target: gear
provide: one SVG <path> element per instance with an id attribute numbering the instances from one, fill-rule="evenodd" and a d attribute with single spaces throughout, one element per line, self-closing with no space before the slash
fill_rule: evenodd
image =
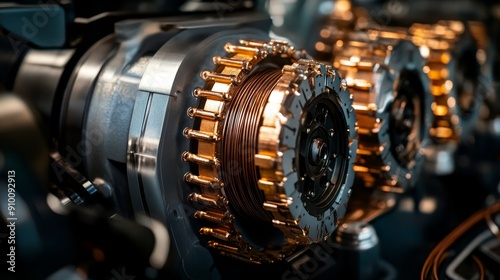
<path id="1" fill-rule="evenodd" d="M 240 41 L 241 45 L 226 44 L 225 49 L 228 53 L 228 57 L 214 57 L 215 71 L 204 71 L 201 76 L 206 82 L 205 88 L 196 88 L 194 94 L 200 101 L 198 108 L 190 108 L 187 114 L 195 119 L 195 127 L 184 129 L 184 135 L 192 141 L 193 150 L 183 154 L 183 160 L 192 164 L 191 172 L 185 174 L 185 181 L 191 184 L 193 191 L 189 197 L 192 203 L 204 205 L 204 209 L 196 211 L 194 217 L 204 221 L 200 233 L 208 238 L 208 246 L 225 255 L 256 263 L 271 262 L 285 258 L 300 246 L 321 240 L 332 234 L 339 220 L 345 213 L 346 205 L 354 177 L 352 166 L 357 148 L 355 118 L 351 97 L 344 82 L 333 68 L 305 59 L 305 53 L 297 50 L 286 42 L 276 41 L 264 42 Z M 311 190 L 317 193 L 311 197 Z"/>
<path id="2" fill-rule="evenodd" d="M 374 187 L 383 191 L 402 192 L 414 185 L 424 164 L 424 149 L 430 141 L 428 132 L 432 122 L 432 114 L 430 110 L 431 98 L 428 88 L 429 81 L 422 69 L 425 63 L 419 53 L 418 48 L 409 41 L 401 40 L 400 33 L 386 30 L 383 37 L 379 36 L 382 31 L 363 33 L 352 33 L 343 44 L 343 51 L 338 52 L 334 61 L 334 65 L 345 79 L 354 97 L 354 107 L 358 116 L 359 134 L 359 146 L 355 165 L 356 177 L 367 187 Z"/>
<path id="3" fill-rule="evenodd" d="M 441 21 L 435 24 L 413 24 L 409 29 L 411 40 L 418 46 L 427 63 L 424 69 L 431 81 L 431 92 L 434 97 L 432 107 L 435 117 L 430 133 L 435 143 L 441 144 L 454 143 L 458 142 L 471 133 L 479 116 L 483 96 L 478 89 L 481 70 L 476 57 L 477 45 L 471 36 L 466 32 L 464 24 L 458 21 Z"/>

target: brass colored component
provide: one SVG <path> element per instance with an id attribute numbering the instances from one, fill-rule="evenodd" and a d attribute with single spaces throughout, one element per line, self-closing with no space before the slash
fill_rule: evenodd
<path id="1" fill-rule="evenodd" d="M 332 211 L 337 212 L 334 208 L 325 209 L 314 215 L 308 214 L 309 210 L 304 205 L 300 192 L 296 191 L 296 181 L 304 180 L 296 175 L 301 170 L 298 163 L 295 167 L 287 163 L 292 159 L 300 157 L 295 152 L 295 145 L 299 145 L 294 134 L 298 135 L 304 118 L 302 111 L 308 111 L 301 102 L 305 103 L 324 92 L 328 97 L 338 93 L 341 103 L 350 104 L 352 100 L 349 91 L 340 89 L 341 83 L 334 69 L 312 61 L 302 60 L 292 66 L 293 71 L 286 67 L 283 71 L 283 77 L 274 89 L 264 110 L 263 119 L 263 124 L 260 129 L 258 153 L 254 156 L 261 175 L 258 187 L 264 192 L 267 201 L 263 206 L 273 214 L 273 225 L 284 232 L 287 239 L 291 239 L 298 243 L 308 243 L 322 237 L 331 235 L 337 220 L 331 219 Z M 347 145 L 352 153 L 346 156 L 348 170 L 351 175 L 354 150 L 357 145 L 355 128 L 353 119 L 347 119 L 346 132 L 350 141 Z M 354 114 L 353 107 L 349 106 L 343 109 Z M 326 182 L 326 188 L 338 182 Z M 268 186 L 277 184 L 280 188 L 268 188 Z M 318 147 L 328 149 L 327 145 L 324 143 Z M 303 99 L 294 97 L 303 94 Z M 334 133 L 333 128 L 329 135 L 333 137 Z M 349 186 L 349 178 L 344 185 Z M 300 226 L 305 223 L 310 226 Z M 317 221 L 323 221 L 320 225 Z"/>
<path id="2" fill-rule="evenodd" d="M 479 63 L 476 57 L 477 45 L 466 31 L 464 23 L 457 21 L 440 21 L 435 24 L 414 24 L 409 28 L 410 38 L 420 49 L 421 54 L 426 58 L 427 64 L 424 69 L 430 78 L 431 84 L 431 92 L 434 97 L 432 108 L 435 116 L 432 130 L 430 130 L 431 136 L 436 143 L 454 143 L 458 142 L 472 131 L 479 114 L 479 107 L 482 99 L 477 88 L 481 72 Z M 478 72 L 471 77 L 461 76 L 460 70 L 469 72 L 476 67 Z M 466 55 L 472 56 L 472 61 L 464 61 Z M 469 70 L 459 69 L 466 66 Z M 467 65 L 458 65 L 462 63 Z M 465 52 L 473 52 L 468 54 Z"/>
<path id="3" fill-rule="evenodd" d="M 365 33 L 359 34 L 354 33 L 349 36 L 342 48 L 338 50 L 333 63 L 345 80 L 354 98 L 354 107 L 357 115 L 359 130 L 359 146 L 355 165 L 356 177 L 362 185 L 383 191 L 400 193 L 412 186 L 416 181 L 424 163 L 424 149 L 429 143 L 429 131 L 432 120 L 432 114 L 430 110 L 431 96 L 428 89 L 428 80 L 422 69 L 425 60 L 418 54 L 418 49 L 410 42 L 400 39 L 400 32 L 390 30 L 384 31 L 379 30 L 374 37 Z M 398 125 L 403 127 L 404 132 L 400 135 L 408 138 L 406 142 L 397 143 L 399 137 L 393 137 L 394 132 L 398 130 Z M 411 87 L 418 91 L 403 97 L 406 90 L 399 84 L 411 81 Z M 400 120 L 396 120 L 399 115 L 404 115 L 409 106 L 413 106 L 410 110 L 410 116 L 405 116 Z M 391 34 L 390 38 L 379 37 L 380 34 Z M 409 80 L 409 75 L 413 75 L 413 80 Z M 403 107 L 398 109 L 398 103 Z M 406 152 L 407 156 L 402 157 Z"/>
<path id="4" fill-rule="evenodd" d="M 214 57 L 213 62 L 219 67 L 217 72 L 203 71 L 202 78 L 210 83 L 205 89 L 197 88 L 192 95 L 198 98 L 205 98 L 204 108 L 191 108 L 187 115 L 200 118 L 199 134 L 208 136 L 204 137 L 193 137 L 192 129 L 187 129 L 186 137 L 199 140 L 197 154 L 185 153 L 184 160 L 198 164 L 198 175 L 190 175 L 185 177 L 187 182 L 202 186 L 202 194 L 191 193 L 189 200 L 206 204 L 208 209 L 220 208 L 213 197 L 221 197 L 227 202 L 223 188 L 209 188 L 214 184 L 218 186 L 223 186 L 219 179 L 219 170 L 216 165 L 200 164 L 215 158 L 218 148 L 217 142 L 212 141 L 210 136 L 218 134 L 222 126 L 223 119 L 215 117 L 223 115 L 234 89 L 248 72 L 252 68 L 269 55 L 288 56 L 290 60 L 296 61 L 304 56 L 303 52 L 296 51 L 293 47 L 279 41 L 263 42 L 256 42 L 240 41 L 241 46 L 226 44 L 225 49 L 230 55 L 229 57 Z M 231 219 L 224 219 L 225 214 L 219 211 L 209 213 L 202 211 L 197 211 L 194 217 L 205 220 L 217 224 L 222 227 L 208 228 L 201 228 L 200 234 L 218 239 L 218 241 L 209 241 L 208 246 L 225 253 L 229 256 L 251 262 L 268 262 L 279 259 L 282 254 L 280 251 L 269 252 L 266 254 L 253 248 L 240 238 L 229 238 L 226 227 L 229 226 L 230 230 L 238 236 L 238 231 Z M 194 113 L 202 109 L 205 115 L 213 115 L 214 118 L 201 117 Z M 283 250 L 290 252 L 292 248 L 289 246 Z"/>
<path id="5" fill-rule="evenodd" d="M 190 202 L 195 203 L 200 203 L 209 206 L 220 208 L 227 210 L 228 203 L 226 198 L 222 196 L 218 195 L 210 194 L 209 193 L 205 194 L 191 193 L 188 198 Z"/>
<path id="6" fill-rule="evenodd" d="M 184 133 L 185 137 L 197 141 L 196 151 L 184 152 L 182 159 L 197 166 L 193 173 L 185 174 L 185 181 L 198 186 L 200 191 L 191 193 L 188 198 L 192 203 L 204 205 L 205 209 L 196 211 L 195 218 L 205 221 L 200 233 L 208 238 L 208 246 L 225 255 L 252 263 L 271 262 L 281 260 L 295 251 L 298 246 L 321 240 L 332 233 L 340 217 L 344 216 L 345 206 L 353 179 L 352 167 L 357 146 L 354 110 L 351 108 L 352 100 L 346 88 L 341 86 L 341 80 L 334 69 L 305 59 L 305 52 L 297 50 L 286 42 L 272 40 L 268 42 L 247 41 L 241 40 L 239 45 L 228 43 L 225 47 L 227 57 L 214 57 L 215 71 L 205 71 L 200 75 L 206 82 L 206 87 L 194 89 L 193 95 L 201 100 L 199 108 L 188 108 L 188 115 L 198 120 L 195 128 L 185 128 Z M 253 153 L 255 168 L 260 172 L 256 188 L 262 192 L 265 200 L 259 207 L 272 218 L 268 223 L 277 232 L 281 232 L 283 239 L 282 244 L 271 248 L 255 248 L 241 233 L 242 229 L 235 221 L 235 212 L 227 195 L 227 182 L 223 182 L 224 172 L 221 161 L 224 148 L 221 143 L 225 141 L 224 126 L 229 108 L 239 95 L 234 95 L 246 78 L 250 79 L 260 62 L 266 59 L 288 60 L 290 65 L 285 65 L 280 73 L 273 72 L 279 78 L 271 93 L 262 112 L 260 128 L 258 132 L 258 150 Z M 316 96 L 323 94 L 341 104 L 339 112 L 347 115 L 337 120 L 345 123 L 346 130 L 338 135 L 346 135 L 345 153 L 339 156 L 345 161 L 345 168 L 341 171 L 342 185 L 335 186 L 337 200 L 321 212 L 311 215 L 302 200 L 302 193 L 296 190 L 295 183 L 300 179 L 294 171 L 296 133 L 301 123 L 302 109 L 299 105 Z"/>

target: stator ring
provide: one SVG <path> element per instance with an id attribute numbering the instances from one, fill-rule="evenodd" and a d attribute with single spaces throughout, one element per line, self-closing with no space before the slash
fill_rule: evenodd
<path id="1" fill-rule="evenodd" d="M 196 211 L 194 217 L 202 221 L 203 226 L 199 232 L 208 239 L 207 245 L 224 255 L 256 263 L 271 262 L 285 258 L 300 246 L 321 240 L 333 232 L 339 219 L 343 216 L 353 180 L 352 166 L 357 146 L 355 120 L 351 97 L 345 84 L 333 69 L 312 61 L 303 59 L 305 53 L 281 41 L 260 42 L 240 41 L 241 45 L 226 44 L 227 57 L 215 57 L 216 71 L 203 71 L 202 76 L 206 82 L 205 89 L 197 88 L 193 94 L 200 100 L 199 108 L 190 108 L 187 114 L 195 119 L 195 127 L 184 129 L 185 136 L 192 140 L 194 150 L 183 153 L 183 160 L 195 166 L 184 178 L 196 190 L 188 197 L 192 203 L 201 204 L 206 208 Z M 300 179 L 296 173 L 300 148 L 297 144 L 297 134 L 302 127 L 303 109 L 318 100 L 330 102 L 339 118 L 339 158 L 335 178 L 332 194 L 323 200 L 322 211 L 313 211 L 304 203 L 302 194 L 297 185 Z M 241 168 L 232 169 L 231 164 L 241 164 Z"/>
<path id="2" fill-rule="evenodd" d="M 414 24 L 409 28 L 410 38 L 420 49 L 422 54 L 427 61 L 427 65 L 424 69 L 431 81 L 431 92 L 434 97 L 432 107 L 435 117 L 430 133 L 434 142 L 438 144 L 454 144 L 469 136 L 472 131 L 479 117 L 480 109 L 483 99 L 483 95 L 479 89 L 479 82 L 482 72 L 480 65 L 476 57 L 478 47 L 472 36 L 467 31 L 463 23 L 458 21 L 441 21 L 435 24 Z"/>
<path id="3" fill-rule="evenodd" d="M 430 142 L 429 131 L 432 121 L 432 113 L 430 109 L 431 97 L 428 87 L 429 81 L 422 69 L 425 62 L 418 52 L 418 48 L 410 42 L 405 40 L 396 32 L 389 36 L 390 31 L 384 30 L 384 37 L 378 36 L 379 32 L 359 33 L 354 33 L 349 36 L 349 40 L 344 41 L 344 50 L 338 53 L 333 64 L 345 78 L 354 97 L 354 107 L 358 116 L 359 134 L 359 146 L 355 166 L 356 176 L 363 186 L 391 192 L 403 192 L 415 184 L 424 163 L 424 150 Z"/>

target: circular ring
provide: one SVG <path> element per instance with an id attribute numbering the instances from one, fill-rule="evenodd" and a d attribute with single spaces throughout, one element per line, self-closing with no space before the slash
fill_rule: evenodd
<path id="1" fill-rule="evenodd" d="M 429 81 L 422 69 L 425 63 L 416 46 L 409 41 L 398 39 L 393 35 L 390 39 L 378 37 L 382 34 L 380 30 L 376 33 L 354 33 L 349 36 L 350 39 L 344 42 L 344 50 L 338 53 L 333 64 L 345 78 L 354 97 L 354 107 L 358 116 L 359 134 L 359 146 L 355 166 L 356 176 L 364 186 L 377 188 L 385 191 L 402 192 L 415 184 L 424 163 L 424 150 L 430 142 L 429 131 L 432 122 L 431 97 L 428 87 Z"/>
<path id="2" fill-rule="evenodd" d="M 208 238 L 208 246 L 223 254 L 238 259 L 259 263 L 280 260 L 291 254 L 298 246 L 321 240 L 332 233 L 338 221 L 343 215 L 353 179 L 352 165 L 357 147 L 354 111 L 351 106 L 352 100 L 345 84 L 332 68 L 304 59 L 305 53 L 281 41 L 262 42 L 240 41 L 241 45 L 226 44 L 227 57 L 214 57 L 215 71 L 204 71 L 201 76 L 206 82 L 205 88 L 197 88 L 193 94 L 200 100 L 199 108 L 190 108 L 187 114 L 195 119 L 195 127 L 184 129 L 184 135 L 191 140 L 194 152 L 183 152 L 182 160 L 193 164 L 192 172 L 185 174 L 185 181 L 192 184 L 194 192 L 188 197 L 192 203 L 202 204 L 205 208 L 196 212 L 194 217 L 203 221 L 200 233 Z M 338 143 L 328 140 L 326 133 L 334 123 L 323 125 L 316 137 L 308 142 L 316 163 L 327 169 L 339 165 L 326 173 L 332 187 L 325 187 L 326 194 L 318 210 L 307 207 L 299 185 L 300 178 L 295 170 L 300 152 L 297 140 L 304 116 L 303 109 L 324 101 L 331 105 L 330 110 L 338 115 Z M 252 127 L 259 127 L 256 150 L 242 151 L 242 155 L 238 155 L 239 141 L 231 141 L 232 130 L 251 135 Z M 265 83 L 273 85 L 270 90 L 257 84 L 270 75 L 263 73 L 269 66 L 283 68 L 277 80 L 267 79 Z M 248 175 L 257 172 L 256 183 L 245 185 L 232 177 Z M 270 91 L 260 114 L 251 105 L 264 96 L 262 91 Z M 229 172 L 231 163 L 246 164 L 244 171 L 236 170 Z M 235 108 L 262 115 L 259 119 L 237 112 Z M 227 157 L 228 149 L 224 144 L 230 143 L 233 155 L 241 157 Z M 338 160 L 329 159 L 338 144 Z M 242 138 L 241 142 L 249 141 L 253 140 Z M 247 164 L 241 156 L 247 157 Z M 230 159 L 240 159 L 235 162 Z"/>
<path id="3" fill-rule="evenodd" d="M 347 89 L 346 84 L 332 67 L 306 60 L 301 60 L 293 65 L 284 67 L 282 77 L 274 89 L 264 110 L 263 125 L 259 133 L 258 165 L 262 176 L 258 187 L 265 192 L 269 211 L 275 216 L 273 222 L 277 227 L 285 226 L 285 235 L 292 239 L 296 232 L 290 225 L 295 224 L 305 233 L 309 241 L 317 241 L 332 234 L 338 221 L 345 213 L 345 207 L 354 178 L 353 166 L 357 147 L 357 134 L 355 113 L 352 107 L 352 96 Z M 311 157 L 316 149 L 320 157 Z M 312 188 L 308 189 L 308 182 L 312 184 Z M 310 190 L 316 193 L 311 197 Z"/>

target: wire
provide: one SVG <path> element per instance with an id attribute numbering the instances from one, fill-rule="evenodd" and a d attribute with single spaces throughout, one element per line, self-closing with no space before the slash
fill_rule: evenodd
<path id="1" fill-rule="evenodd" d="M 478 268 L 479 272 L 479 279 L 482 280 L 485 278 L 485 269 L 483 264 L 480 260 L 480 259 L 475 256 L 472 256 L 473 261 L 474 261 Z"/>
<path id="2" fill-rule="evenodd" d="M 435 280 L 439 279 L 438 272 L 439 266 L 444 259 L 447 249 L 459 238 L 464 234 L 471 228 L 482 220 L 486 220 L 488 216 L 495 213 L 500 211 L 500 201 L 476 213 L 470 217 L 456 228 L 437 245 L 431 252 L 425 262 L 422 269 L 421 276 L 421 280 L 427 279 L 428 275 L 432 270 L 432 275 Z"/>
<path id="3" fill-rule="evenodd" d="M 264 69 L 248 77 L 236 90 L 226 116 L 221 141 L 221 176 L 226 185 L 225 190 L 232 207 L 239 215 L 248 219 L 268 222 L 272 220 L 272 215 L 263 209 L 265 198 L 263 192 L 258 188 L 259 174 L 254 162 L 254 157 L 258 148 L 258 139 L 263 111 L 272 91 L 282 74 L 281 69 Z"/>
<path id="4" fill-rule="evenodd" d="M 487 216 L 486 214 L 486 222 L 489 229 L 494 236 L 498 239 L 500 239 L 500 230 L 498 226 L 493 220 L 489 211 Z"/>

